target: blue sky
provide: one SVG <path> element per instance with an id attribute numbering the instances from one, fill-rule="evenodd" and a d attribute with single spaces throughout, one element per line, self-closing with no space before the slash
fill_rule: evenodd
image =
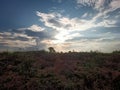
<path id="1" fill-rule="evenodd" d="M 0 0 L 0 50 L 25 50 L 46 49 L 49 47 L 53 47 L 58 51 L 70 51 L 68 50 L 83 51 L 98 50 L 104 52 L 111 52 L 115 50 L 120 50 L 120 0 Z"/>

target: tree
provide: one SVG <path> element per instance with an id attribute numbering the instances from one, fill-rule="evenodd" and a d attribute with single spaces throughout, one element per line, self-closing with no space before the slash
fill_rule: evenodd
<path id="1" fill-rule="evenodd" d="M 50 47 L 48 48 L 50 53 L 55 53 L 56 52 L 53 47 Z"/>

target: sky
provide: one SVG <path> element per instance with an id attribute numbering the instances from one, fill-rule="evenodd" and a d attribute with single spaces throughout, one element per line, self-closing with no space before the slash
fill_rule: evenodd
<path id="1" fill-rule="evenodd" d="M 9 51 L 24 50 L 39 50 L 46 49 L 49 47 L 54 47 L 56 51 L 73 51 L 73 50 L 82 52 L 85 51 L 95 51 L 97 50 L 101 52 L 111 52 L 116 50 L 120 50 L 120 0 L 0 0 L 0 51 L 11 50 Z"/>

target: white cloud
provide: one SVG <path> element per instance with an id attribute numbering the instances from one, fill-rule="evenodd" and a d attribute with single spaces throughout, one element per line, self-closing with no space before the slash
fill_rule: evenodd
<path id="1" fill-rule="evenodd" d="M 23 48 L 32 46 L 36 45 L 34 39 L 29 39 L 28 41 L 18 40 L 12 40 L 3 38 L 1 39 L 0 40 L 1 43 L 7 43 L 3 45 L 5 46 L 12 47 L 14 47 Z"/>
<path id="2" fill-rule="evenodd" d="M 39 32 L 44 30 L 45 29 L 37 25 L 33 25 L 27 28 L 32 31 Z"/>
<path id="3" fill-rule="evenodd" d="M 98 10 L 99 9 L 103 9 L 103 8 L 105 1 L 106 0 L 96 0 L 94 8 Z"/>
<path id="4" fill-rule="evenodd" d="M 30 30 L 36 32 L 40 32 L 44 30 L 46 28 L 41 27 L 37 25 L 32 25 L 32 26 L 25 28 L 20 28 L 17 30 Z"/>
<path id="5" fill-rule="evenodd" d="M 98 0 L 77 0 L 77 4 L 79 4 L 85 6 L 94 6 L 94 3 Z"/>
<path id="6" fill-rule="evenodd" d="M 91 28 L 98 27 L 118 27 L 115 25 L 117 22 L 117 20 L 114 20 L 111 19 L 109 20 L 105 18 L 110 16 L 108 16 L 106 11 L 102 12 L 100 12 L 93 17 L 92 19 L 88 20 L 83 19 L 75 17 L 74 18 L 70 18 L 65 16 L 63 16 L 59 13 L 42 13 L 37 11 L 37 16 L 41 17 L 40 18 L 40 22 L 41 21 L 46 25 L 44 26 L 49 27 L 56 30 L 60 32 L 61 31 L 65 31 L 69 32 L 76 31 L 83 31 L 87 30 Z M 81 17 L 85 17 L 89 15 L 86 13 Z M 103 19 L 102 21 L 98 21 L 98 19 Z"/>
<path id="7" fill-rule="evenodd" d="M 104 11 L 104 13 L 108 13 L 113 11 L 119 8 L 120 8 L 120 0 L 76 0 L 76 1 L 79 7 L 79 5 L 87 6 L 91 6 L 94 10 L 95 9 L 99 11 L 103 11 L 102 12 Z"/>
<path id="8" fill-rule="evenodd" d="M 60 15 L 62 14 L 56 13 L 47 13 L 49 14 L 45 13 L 37 12 L 37 17 L 38 15 L 40 17 L 40 21 L 44 22 L 44 23 L 46 27 L 50 27 L 59 31 L 63 30 L 67 30 L 68 32 L 71 31 L 78 30 L 79 31 L 83 31 L 95 26 L 95 24 L 93 22 L 86 20 L 78 18 L 74 17 L 76 18 L 71 18 Z"/>
<path id="9" fill-rule="evenodd" d="M 57 30 L 59 33 L 55 35 L 55 38 L 58 40 L 55 40 L 55 42 L 62 43 L 69 39 L 76 37 L 80 36 L 78 37 L 82 36 L 81 35 L 77 33 L 77 34 L 75 33 L 71 34 L 71 32 L 78 31 L 84 31 L 90 29 L 88 28 L 92 28 L 96 26 L 94 22 L 78 18 L 71 18 L 60 15 L 62 14 L 56 13 L 47 13 L 49 14 L 45 13 L 42 13 L 37 11 L 37 16 L 41 17 L 40 18 L 40 21 L 44 23 L 45 26 L 54 29 L 52 30 Z"/>
<path id="10" fill-rule="evenodd" d="M 23 48 L 32 46 L 36 44 L 34 37 L 31 37 L 25 34 L 21 33 L 7 32 L 2 32 L 4 33 L 0 33 L 1 36 L 0 43 L 4 43 L 4 46 L 13 47 Z M 17 37 L 25 38 L 28 40 L 17 39 Z M 13 39 L 14 39 L 14 40 L 13 41 Z"/>
<path id="11" fill-rule="evenodd" d="M 54 37 L 57 39 L 52 41 L 52 42 L 57 44 L 58 43 L 63 43 L 67 40 L 72 39 L 76 37 L 79 37 L 84 36 L 79 33 L 74 33 L 70 34 L 70 33 L 66 31 L 67 32 L 63 31 L 61 32 Z"/>
<path id="12" fill-rule="evenodd" d="M 13 38 L 19 37 L 23 37 L 29 39 L 33 39 L 33 37 L 27 35 L 22 33 L 13 33 L 12 37 L 13 35 Z"/>
<path id="13" fill-rule="evenodd" d="M 82 18 L 86 18 L 88 15 L 88 13 L 84 13 L 81 17 Z"/>
<path id="14" fill-rule="evenodd" d="M 9 32 L 2 32 L 4 33 L 0 33 L 0 35 L 4 35 L 8 36 L 13 35 Z"/>
<path id="15" fill-rule="evenodd" d="M 54 43 L 63 43 L 67 40 L 77 37 L 81 37 L 82 36 L 79 32 L 79 35 L 77 32 L 77 36 L 74 32 L 73 35 L 71 34 L 72 32 L 81 31 L 89 30 L 90 28 L 99 27 L 118 27 L 114 24 L 116 24 L 116 20 L 109 19 L 105 19 L 104 16 L 106 16 L 106 12 L 100 12 L 90 20 L 87 20 L 75 17 L 74 18 L 70 18 L 65 16 L 63 16 L 59 13 L 46 13 L 38 12 L 37 10 L 37 16 L 41 17 L 40 18 L 40 21 L 44 23 L 45 26 L 54 29 L 52 30 L 57 30 L 58 32 L 59 33 L 54 36 L 56 40 L 54 40 Z M 85 17 L 89 14 L 86 13 L 82 16 Z M 101 18 L 104 20 L 100 21 L 96 21 L 99 19 Z"/>
<path id="16" fill-rule="evenodd" d="M 113 11 L 119 8 L 120 8 L 120 0 L 113 0 L 109 5 L 110 12 L 111 11 Z"/>
<path id="17" fill-rule="evenodd" d="M 116 25 L 117 21 L 115 20 L 103 19 L 102 21 L 97 23 L 96 26 L 97 27 L 119 27 Z"/>
<path id="18" fill-rule="evenodd" d="M 22 48 L 33 46 L 35 45 L 35 41 L 34 40 L 30 41 L 26 41 L 16 40 L 3 40 L 5 41 L 1 40 L 0 41 L 0 42 L 4 43 L 8 43 L 7 44 L 3 46 L 15 47 Z"/>
<path id="19" fill-rule="evenodd" d="M 104 26 L 107 27 L 118 27 L 116 25 L 117 21 L 113 20 L 104 20 Z"/>
<path id="20" fill-rule="evenodd" d="M 87 39 L 83 39 L 76 41 L 73 42 L 69 41 L 71 42 L 67 42 L 63 43 L 67 46 L 62 49 L 66 51 L 70 50 L 73 51 L 71 50 L 80 51 L 92 51 L 90 50 L 96 51 L 96 50 L 104 52 L 112 52 L 114 50 L 120 50 L 120 47 L 117 46 L 120 45 L 120 42 L 117 40 L 113 40 L 113 38 L 98 38 L 100 39 L 95 39 L 91 40 Z M 103 41 L 104 39 L 108 39 L 109 40 L 110 39 L 112 41 Z"/>
<path id="21" fill-rule="evenodd" d="M 29 39 L 30 39 L 34 38 L 23 33 L 19 33 L 11 32 L 2 32 L 4 33 L 0 33 L 1 36 L 4 40 L 6 37 L 10 38 L 23 37 Z"/>

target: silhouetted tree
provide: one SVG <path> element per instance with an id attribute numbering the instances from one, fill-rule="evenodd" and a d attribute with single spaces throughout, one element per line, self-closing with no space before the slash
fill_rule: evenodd
<path id="1" fill-rule="evenodd" d="M 50 47 L 48 48 L 50 53 L 55 53 L 56 52 L 53 47 Z"/>

